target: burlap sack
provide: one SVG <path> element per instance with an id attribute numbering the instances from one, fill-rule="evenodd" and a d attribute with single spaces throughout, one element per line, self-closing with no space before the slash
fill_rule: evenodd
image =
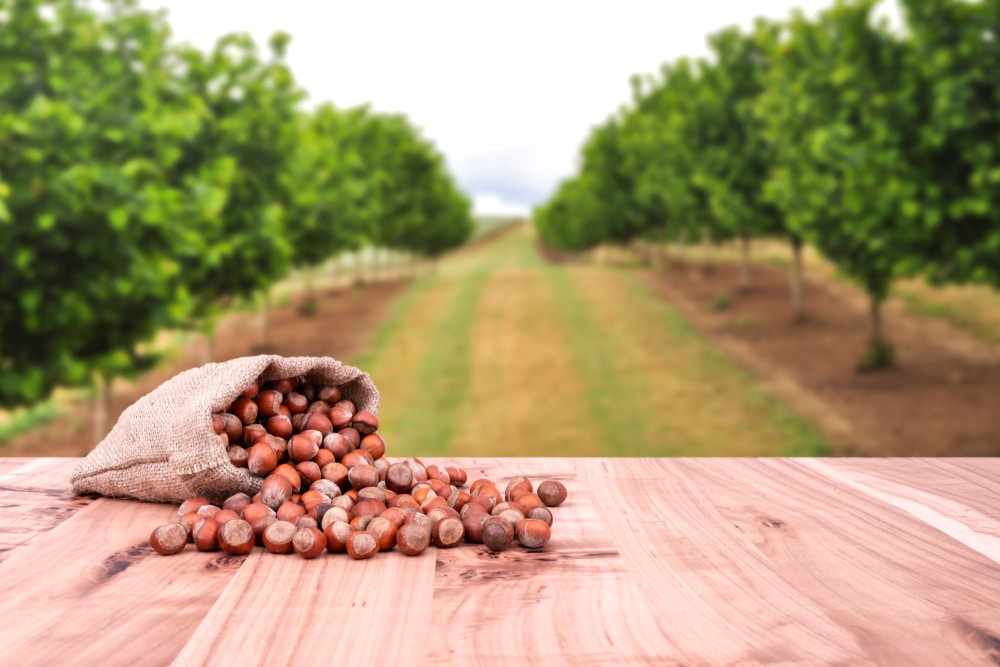
<path id="1" fill-rule="evenodd" d="M 188 498 L 201 495 L 218 502 L 237 492 L 257 493 L 262 479 L 230 464 L 227 451 L 212 428 L 210 415 L 222 411 L 254 381 L 301 377 L 310 382 L 342 386 L 342 398 L 353 400 L 358 410 L 378 411 L 379 394 L 368 374 L 328 357 L 283 357 L 275 355 L 262 355 L 209 364 L 180 373 L 141 398 L 124 411 L 111 431 L 76 468 L 71 477 L 74 493 L 179 503 Z"/>

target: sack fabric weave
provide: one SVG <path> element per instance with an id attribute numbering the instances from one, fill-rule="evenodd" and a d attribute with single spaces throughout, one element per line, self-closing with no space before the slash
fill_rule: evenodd
<path id="1" fill-rule="evenodd" d="M 358 409 L 377 413 L 380 395 L 368 374 L 329 357 L 285 357 L 274 355 L 260 355 L 204 365 L 180 373 L 138 400 L 123 412 L 109 434 L 84 458 L 71 475 L 74 493 L 132 498 L 146 501 L 179 503 L 190 497 L 205 496 L 216 503 L 239 491 L 253 495 L 259 490 L 263 479 L 231 464 L 226 448 L 212 429 L 211 416 L 226 409 L 239 395 L 256 381 L 301 377 L 305 382 L 341 386 L 343 398 L 353 401 Z"/>

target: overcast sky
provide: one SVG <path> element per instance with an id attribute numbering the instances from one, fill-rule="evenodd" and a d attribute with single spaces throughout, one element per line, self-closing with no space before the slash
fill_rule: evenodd
<path id="1" fill-rule="evenodd" d="M 704 56 L 706 35 L 728 25 L 750 26 L 755 16 L 785 18 L 794 6 L 812 14 L 833 0 L 690 0 L 570 2 L 551 0 L 487 2 L 421 0 L 344 2 L 337 0 L 141 0 L 145 7 L 166 9 L 176 38 L 207 49 L 224 33 L 248 30 L 262 46 L 273 31 L 284 30 L 294 36 L 287 59 L 298 81 L 314 102 L 331 101 L 341 108 L 369 102 L 376 111 L 403 112 L 444 155 L 461 188 L 472 197 L 479 212 L 526 212 L 549 197 L 559 180 L 574 173 L 578 151 L 592 126 L 601 123 L 630 97 L 629 75 L 656 72 L 661 64 L 683 56 Z"/>

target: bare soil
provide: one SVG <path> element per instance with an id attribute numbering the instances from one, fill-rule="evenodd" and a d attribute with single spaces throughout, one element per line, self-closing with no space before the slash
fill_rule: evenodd
<path id="1" fill-rule="evenodd" d="M 272 308 L 268 313 L 267 344 L 262 344 L 257 315 L 250 313 L 234 313 L 219 321 L 213 343 L 213 359 L 220 360 L 262 353 L 290 356 L 330 356 L 344 361 L 365 351 L 377 326 L 395 296 L 406 288 L 404 280 L 363 284 L 321 292 L 316 300 L 317 308 L 313 314 L 300 313 L 301 295 L 292 298 L 287 305 Z M 53 421 L 18 436 L 0 447 L 0 456 L 81 456 L 95 446 L 93 402 L 70 402 L 63 413 Z M 113 425 L 122 411 L 136 400 L 179 372 L 203 364 L 205 347 L 201 336 L 193 336 L 191 341 L 158 368 L 144 375 L 135 382 L 115 382 L 108 424 Z"/>
<path id="2" fill-rule="evenodd" d="M 863 373 L 856 368 L 868 342 L 868 303 L 862 291 L 836 280 L 806 278 L 806 316 L 799 322 L 792 317 L 789 271 L 768 264 L 754 264 L 750 288 L 740 289 L 737 263 L 718 263 L 707 269 L 704 265 L 675 263 L 666 269 L 645 269 L 643 279 L 653 290 L 680 310 L 702 333 L 764 382 L 769 388 L 818 424 L 832 444 L 834 455 L 863 456 L 994 456 L 1000 454 L 1000 346 L 983 343 L 938 319 L 913 315 L 899 302 L 889 301 L 883 311 L 884 332 L 897 349 L 898 361 L 894 369 Z M 719 309 L 720 295 L 728 295 L 730 306 Z"/>

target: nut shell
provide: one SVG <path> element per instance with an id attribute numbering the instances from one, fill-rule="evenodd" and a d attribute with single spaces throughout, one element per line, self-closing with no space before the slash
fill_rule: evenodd
<path id="1" fill-rule="evenodd" d="M 188 527 L 184 524 L 176 523 L 159 526 L 150 535 L 149 541 L 152 548 L 158 553 L 165 555 L 172 555 L 178 553 L 184 549 L 188 541 Z"/>

